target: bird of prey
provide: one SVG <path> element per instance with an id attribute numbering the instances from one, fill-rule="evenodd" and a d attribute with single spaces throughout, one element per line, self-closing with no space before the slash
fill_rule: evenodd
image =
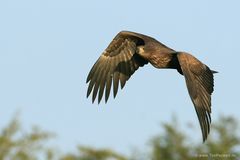
<path id="1" fill-rule="evenodd" d="M 98 94 L 98 104 L 101 100 L 105 90 L 105 102 L 107 102 L 110 92 L 112 84 L 113 86 L 113 95 L 115 99 L 120 82 L 121 89 L 124 87 L 126 82 L 136 70 L 149 62 L 155 67 L 160 69 L 163 68 L 176 69 L 179 73 L 185 77 L 185 79 L 189 94 L 194 105 L 199 121 L 202 132 L 203 141 L 205 141 L 210 131 L 211 115 L 211 95 L 213 91 L 214 82 L 213 77 L 213 73 L 217 73 L 216 71 L 210 70 L 208 66 L 204 64 L 192 55 L 188 53 L 176 51 L 170 48 L 151 37 L 138 33 L 127 31 L 120 31 L 115 37 L 96 62 L 89 73 L 86 82 L 89 83 L 87 94 L 87 98 L 93 90 L 92 101 L 93 103 Z"/>

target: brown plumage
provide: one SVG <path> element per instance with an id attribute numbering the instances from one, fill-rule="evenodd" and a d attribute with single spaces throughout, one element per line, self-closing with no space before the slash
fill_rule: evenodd
<path id="1" fill-rule="evenodd" d="M 87 83 L 89 82 L 87 98 L 93 90 L 92 101 L 93 103 L 98 94 L 98 104 L 101 100 L 105 90 L 105 102 L 107 102 L 110 94 L 111 87 L 113 84 L 113 95 L 116 96 L 118 90 L 119 82 L 122 89 L 126 82 L 136 70 L 149 62 L 156 68 L 167 68 L 176 69 L 180 74 L 184 75 L 190 97 L 194 105 L 202 131 L 203 141 L 205 141 L 210 131 L 211 115 L 210 117 L 211 109 L 211 95 L 213 91 L 213 73 L 217 73 L 209 69 L 208 67 L 193 56 L 184 52 L 177 52 L 154 39 L 148 36 L 137 33 L 125 31 L 119 32 L 93 66 L 87 78 Z"/>

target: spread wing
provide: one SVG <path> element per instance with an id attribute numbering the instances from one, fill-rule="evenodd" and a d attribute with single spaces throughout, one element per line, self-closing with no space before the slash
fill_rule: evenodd
<path id="1" fill-rule="evenodd" d="M 211 95 L 213 91 L 214 82 L 213 77 L 213 72 L 204 64 L 191 55 L 186 53 L 180 53 L 176 56 L 178 56 L 178 60 L 182 70 L 182 72 L 185 77 L 186 82 L 188 90 L 196 111 L 202 131 L 203 141 L 205 141 L 210 131 L 211 115 L 210 116 L 211 110 Z"/>
<path id="2" fill-rule="evenodd" d="M 136 53 L 138 45 L 144 45 L 144 40 L 140 37 L 142 36 L 135 33 L 124 31 L 126 32 L 120 32 L 112 41 L 96 62 L 89 73 L 87 79 L 87 83 L 89 82 L 87 93 L 87 98 L 93 90 L 92 97 L 92 102 L 94 102 L 98 93 L 98 103 L 102 100 L 104 89 L 105 91 L 105 103 L 108 100 L 112 84 L 113 82 L 113 93 L 115 98 L 118 90 L 119 81 L 122 89 L 126 82 L 135 71 L 142 65 L 149 63 L 141 57 Z"/>

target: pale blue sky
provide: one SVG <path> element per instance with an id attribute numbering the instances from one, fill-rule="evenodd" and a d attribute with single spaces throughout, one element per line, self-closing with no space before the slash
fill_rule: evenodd
<path id="1" fill-rule="evenodd" d="M 137 71 L 127 84 L 124 90 L 120 91 L 116 99 L 110 98 L 108 104 L 92 104 L 90 99 L 86 99 L 86 77 L 90 69 L 102 52 L 117 33 L 122 30 L 128 30 L 138 32 L 152 36 L 174 49 L 190 52 L 213 69 L 221 72 L 215 76 L 215 91 L 212 97 L 212 119 L 214 123 L 220 113 L 225 114 L 239 116 L 240 111 L 238 102 L 240 86 L 239 65 L 240 53 L 240 1 L 207 0 L 197 1 L 186 0 L 180 1 L 163 1 L 155 0 L 141 1 L 133 0 L 109 1 L 103 0 L 99 1 L 95 0 L 82 1 L 78 0 L 43 0 L 39 1 L 27 0 L 0 1 L 0 47 L 0 127 L 4 126 L 11 118 L 17 110 L 21 110 L 21 118 L 24 128 L 28 129 L 31 125 L 35 124 L 46 130 L 54 132 L 59 136 L 52 143 L 60 148 L 70 150 L 74 148 L 76 144 L 81 144 L 102 147 L 110 147 L 124 153 L 134 146 L 141 148 L 150 137 L 160 131 L 159 123 L 170 120 L 173 112 L 182 123 L 191 122 L 197 125 L 195 140 L 202 142 L 201 133 L 195 111 L 188 95 L 183 77 L 173 70 L 158 70 L 149 65 Z"/>

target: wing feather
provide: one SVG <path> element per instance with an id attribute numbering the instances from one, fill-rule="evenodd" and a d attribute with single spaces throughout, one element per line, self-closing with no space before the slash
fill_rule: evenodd
<path id="1" fill-rule="evenodd" d="M 87 93 L 87 97 L 89 96 L 92 91 L 93 88 L 95 84 L 96 80 L 97 79 L 101 69 L 101 67 L 103 63 L 102 64 L 102 60 L 100 57 L 99 59 L 92 69 L 91 70 L 88 76 L 89 80 L 88 81 L 91 79 L 92 79 L 89 84 L 88 90 Z M 93 76 L 94 74 L 94 78 Z M 100 67 L 97 67 L 98 66 Z"/>
<path id="2" fill-rule="evenodd" d="M 200 126 L 202 131 L 203 141 L 205 141 L 210 131 L 211 115 L 210 116 L 211 110 L 211 95 L 213 91 L 214 82 L 213 81 L 213 74 L 211 70 L 204 64 L 191 55 L 186 53 L 178 53 L 177 55 L 180 66 L 186 81 L 187 86 L 189 93 L 190 96 L 193 103 L 199 120 Z"/>
<path id="3" fill-rule="evenodd" d="M 107 73 L 108 73 L 110 68 L 108 67 L 110 67 L 109 63 L 109 59 L 107 59 L 106 62 L 106 69 L 104 70 L 102 76 L 101 74 L 100 87 L 98 95 L 98 102 L 99 104 L 102 98 L 106 82 L 107 77 Z"/>
<path id="4" fill-rule="evenodd" d="M 93 103 L 98 95 L 98 104 L 102 100 L 103 94 L 105 90 L 105 103 L 108 99 L 110 94 L 111 87 L 113 82 L 113 94 L 114 98 L 117 94 L 119 85 L 120 82 L 121 89 L 125 87 L 126 82 L 137 69 L 141 66 L 148 63 L 148 62 L 135 52 L 137 51 L 137 46 L 144 44 L 144 40 L 142 39 L 143 35 L 138 34 L 130 32 L 120 32 L 112 41 L 99 58 L 93 66 L 88 75 L 86 82 L 89 83 L 87 93 L 87 97 L 92 93 L 92 101 Z"/>
<path id="5" fill-rule="evenodd" d="M 106 103 L 109 97 L 112 83 L 112 77 L 110 73 L 110 71 L 107 76 L 107 80 L 106 78 L 107 82 L 106 81 L 105 95 L 105 103 Z"/>
<path id="6" fill-rule="evenodd" d="M 113 81 L 113 88 L 114 86 L 113 90 L 114 98 L 116 97 L 118 90 L 120 75 L 120 73 L 119 72 L 115 72 L 114 74 Z"/>

